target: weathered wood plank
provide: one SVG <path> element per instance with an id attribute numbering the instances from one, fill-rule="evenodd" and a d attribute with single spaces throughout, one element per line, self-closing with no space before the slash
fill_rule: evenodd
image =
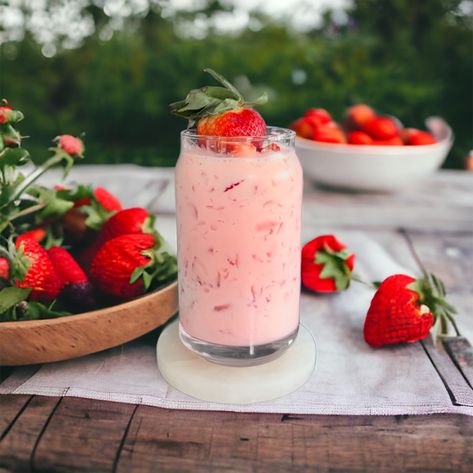
<path id="1" fill-rule="evenodd" d="M 414 471 L 468 472 L 473 460 L 473 419 L 468 417 L 436 415 L 432 416 L 403 418 L 358 416 L 285 416 L 261 414 L 239 414 L 227 412 L 195 412 L 168 410 L 140 406 L 134 417 L 120 455 L 117 472 L 124 473 L 129 471 L 138 472 L 170 471 L 190 472 L 229 471 L 254 472 L 351 471 L 396 472 L 405 468 Z"/>
<path id="2" fill-rule="evenodd" d="M 359 229 L 392 229 L 403 227 L 410 229 L 453 232 L 464 231 L 473 231 L 473 199 L 473 175 L 469 173 L 443 171 L 414 186 L 397 193 L 376 194 L 372 193 L 340 192 L 315 186 L 306 178 L 304 189 L 303 220 L 312 220 L 322 225 L 333 225 L 341 227 Z"/>
<path id="3" fill-rule="evenodd" d="M 31 395 L 5 395 L 0 398 L 0 441 L 4 437 L 31 398 Z"/>
<path id="4" fill-rule="evenodd" d="M 135 409 L 134 405 L 75 398 L 64 398 L 48 424 L 36 447 L 32 461 L 34 471 L 49 472 L 79 472 L 84 471 L 97 473 L 113 471 L 116 456 L 130 420 Z"/>
<path id="5" fill-rule="evenodd" d="M 4 470 L 14 472 L 26 472 L 31 471 L 31 460 L 36 444 L 60 400 L 59 398 L 44 397 L 34 396 L 1 441 L 0 442 L 0 471 Z M 2 396 L 2 400 L 7 396 Z"/>
<path id="6" fill-rule="evenodd" d="M 468 294 L 473 297 L 473 232 L 467 232 L 460 234 L 452 234 L 445 232 L 440 232 L 434 233 L 408 231 L 407 235 L 412 242 L 413 248 L 419 259 L 428 272 L 432 272 L 438 275 L 444 282 L 449 292 L 457 294 Z"/>

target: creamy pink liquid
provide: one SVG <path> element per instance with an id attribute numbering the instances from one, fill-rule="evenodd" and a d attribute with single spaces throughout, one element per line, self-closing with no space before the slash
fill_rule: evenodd
<path id="1" fill-rule="evenodd" d="M 181 327 L 192 337 L 211 343 L 235 346 L 255 346 L 279 340 L 295 331 L 299 322 L 300 269 L 300 230 L 302 187 L 302 171 L 294 150 L 283 150 L 276 152 L 256 153 L 250 157 L 231 157 L 215 155 L 195 147 L 183 148 L 176 167 L 176 195 L 178 223 L 179 302 Z"/>

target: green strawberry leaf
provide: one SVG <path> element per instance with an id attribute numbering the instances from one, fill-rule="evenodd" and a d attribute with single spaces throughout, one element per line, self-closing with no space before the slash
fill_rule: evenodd
<path id="1" fill-rule="evenodd" d="M 90 205 L 85 205 L 80 207 L 80 211 L 86 214 L 87 217 L 85 222 L 86 226 L 96 231 L 100 231 L 103 225 L 114 212 L 109 212 L 102 207 L 96 200 L 92 200 Z"/>
<path id="2" fill-rule="evenodd" d="M 54 302 L 48 306 L 38 302 L 28 302 L 28 305 L 24 315 L 26 319 L 31 320 L 44 319 L 48 319 L 70 315 L 72 314 L 63 310 L 54 310 Z"/>
<path id="3" fill-rule="evenodd" d="M 15 148 L 4 148 L 0 153 L 0 168 L 4 168 L 6 166 L 19 166 L 23 165 L 27 163 L 29 159 L 29 155 L 28 151 L 20 147 Z"/>
<path id="4" fill-rule="evenodd" d="M 346 262 L 346 260 L 350 257 L 350 253 L 346 250 L 335 252 L 327 248 L 316 251 L 315 263 L 324 265 L 320 275 L 321 279 L 328 279 L 332 278 L 338 291 L 347 289 L 350 283 L 351 277 L 351 271 Z"/>
<path id="5" fill-rule="evenodd" d="M 130 278 L 130 283 L 132 284 L 136 282 L 141 276 L 142 278 L 145 268 L 146 267 L 137 267 L 133 272 Z"/>
<path id="6" fill-rule="evenodd" d="M 26 300 L 30 293 L 32 289 L 28 288 L 7 287 L 0 291 L 0 315 L 1 315 L 11 309 L 15 306 L 20 302 Z"/>

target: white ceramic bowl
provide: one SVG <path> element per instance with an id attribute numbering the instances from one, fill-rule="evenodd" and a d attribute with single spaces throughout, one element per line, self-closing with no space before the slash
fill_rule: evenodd
<path id="1" fill-rule="evenodd" d="M 298 137 L 296 139 L 296 151 L 304 170 L 304 174 L 316 182 L 334 187 L 363 191 L 394 191 L 413 184 L 437 170 L 443 163 L 453 143 L 453 134 L 451 129 L 445 121 L 438 117 L 431 117 L 426 120 L 427 127 L 438 142 L 434 144 L 419 146 L 373 146 L 323 143 Z"/>

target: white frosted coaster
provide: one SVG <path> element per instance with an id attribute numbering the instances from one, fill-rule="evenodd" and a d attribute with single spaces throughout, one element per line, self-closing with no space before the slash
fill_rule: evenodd
<path id="1" fill-rule="evenodd" d="M 235 367 L 219 365 L 202 359 L 184 347 L 179 338 L 177 320 L 164 329 L 157 342 L 157 356 L 159 369 L 163 377 L 171 386 L 188 395 L 206 401 L 219 403 L 244 404 L 272 400 L 288 394 L 296 390 L 304 384 L 311 375 L 315 365 L 316 355 L 316 349 L 314 340 L 310 332 L 301 325 L 296 339 L 288 350 L 281 357 L 262 365 L 243 367 Z"/>

